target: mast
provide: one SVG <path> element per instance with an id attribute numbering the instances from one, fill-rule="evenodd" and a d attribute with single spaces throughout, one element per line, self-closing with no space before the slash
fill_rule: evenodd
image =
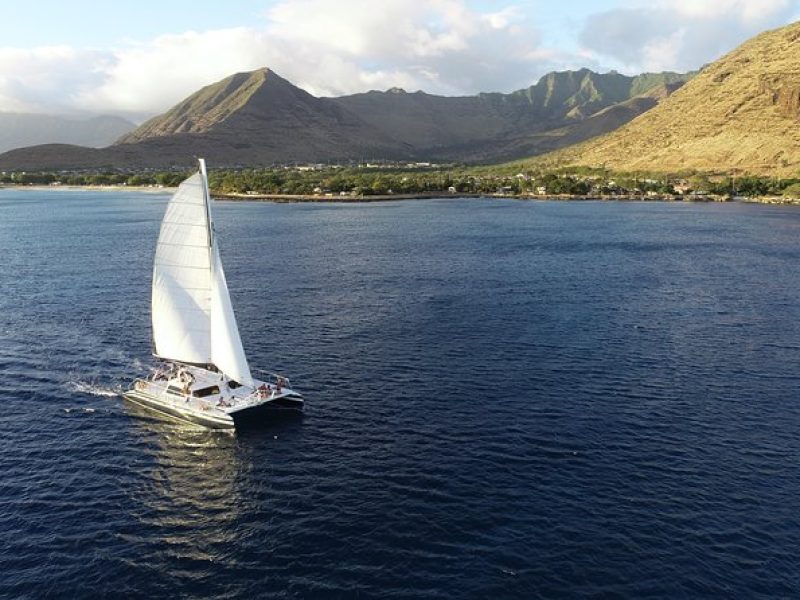
<path id="1" fill-rule="evenodd" d="M 210 289 L 209 300 L 211 304 L 209 308 L 209 341 L 211 344 L 212 331 L 211 320 L 213 317 L 213 292 L 215 276 L 215 267 L 214 246 L 213 226 L 211 217 L 210 196 L 205 159 L 203 158 L 197 158 L 199 165 L 199 172 L 202 188 L 205 212 L 206 236 L 207 240 L 208 260 L 210 279 Z M 213 348 L 211 349 L 209 363 L 213 358 Z"/>
<path id="2" fill-rule="evenodd" d="M 207 242 L 210 253 L 213 243 L 213 228 L 210 211 L 210 195 L 207 177 L 207 173 L 205 159 L 201 158 L 198 158 L 199 166 L 199 170 L 201 177 L 203 192 L 203 198 L 205 207 L 206 217 Z M 212 255 L 209 254 L 209 259 L 212 265 L 213 265 Z"/>

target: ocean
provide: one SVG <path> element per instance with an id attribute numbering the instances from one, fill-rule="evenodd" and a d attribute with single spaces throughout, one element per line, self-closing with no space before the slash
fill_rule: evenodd
<path id="1" fill-rule="evenodd" d="M 230 292 L 251 367 L 283 372 L 306 397 L 305 415 L 283 416 L 227 435 L 162 421 L 124 401 L 118 394 L 152 366 L 149 317 L 151 261 L 167 195 L 3 189 L 0 200 L 0 597 L 351 598 L 787 598 L 800 596 L 800 210 L 794 207 L 730 204 L 579 202 L 452 199 L 364 204 L 215 203 L 214 212 Z"/>

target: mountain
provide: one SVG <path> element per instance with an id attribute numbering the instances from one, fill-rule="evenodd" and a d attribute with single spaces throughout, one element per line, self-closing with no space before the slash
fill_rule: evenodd
<path id="1" fill-rule="evenodd" d="M 576 71 L 554 72 L 541 78 L 534 86 L 508 94 L 487 93 L 466 97 L 441 97 L 420 92 L 408 93 L 398 87 L 385 92 L 375 91 L 332 99 L 341 106 L 357 114 L 360 118 L 392 139 L 402 141 L 423 157 L 477 162 L 499 160 L 563 146 L 556 131 L 566 127 L 571 139 L 584 140 L 598 132 L 604 133 L 621 123 L 598 116 L 606 109 L 644 96 L 657 87 L 673 90 L 690 78 L 693 74 L 660 73 L 630 77 L 614 72 L 599 74 L 586 69 Z M 654 95 L 649 101 L 632 103 L 624 113 L 631 119 L 651 107 L 658 101 Z M 585 131 L 582 124 L 594 117 L 599 117 L 588 123 Z M 549 132 L 546 136 L 536 135 Z"/>
<path id="2" fill-rule="evenodd" d="M 577 165 L 604 166 L 619 170 L 677 171 L 687 169 L 728 172 L 735 169 L 747 172 L 781 175 L 797 175 L 800 165 L 800 21 L 788 26 L 760 34 L 705 68 L 691 81 L 656 107 L 614 132 L 581 145 L 538 159 L 542 162 Z"/>
<path id="3" fill-rule="evenodd" d="M 650 74 L 630 78 L 615 72 L 600 75 L 586 69 L 548 74 L 532 87 L 509 94 L 492 93 L 466 97 L 441 97 L 420 92 L 410 93 L 395 88 L 382 93 L 375 91 L 336 98 L 316 98 L 266 68 L 247 73 L 239 73 L 201 89 L 165 113 L 150 120 L 109 147 L 96 150 L 75 146 L 49 145 L 19 149 L 0 156 L 0 170 L 17 169 L 186 166 L 192 164 L 193 156 L 204 155 L 213 166 L 254 166 L 274 163 L 360 160 L 365 159 L 495 161 L 551 150 L 611 130 L 651 107 L 692 76 L 672 73 Z"/>
<path id="4" fill-rule="evenodd" d="M 355 115 L 328 99 L 317 98 L 298 88 L 267 68 L 248 73 L 240 73 L 203 88 L 163 114 L 148 121 L 134 131 L 122 136 L 115 144 L 101 150 L 52 144 L 19 149 L 0 155 L 0 170 L 23 169 L 63 169 L 116 167 L 157 168 L 192 166 L 196 156 L 203 156 L 214 166 L 248 166 L 297 161 L 356 160 L 369 157 L 403 158 L 410 157 L 410 150 L 367 125 Z"/>
<path id="5" fill-rule="evenodd" d="M 119 140 L 118 144 L 133 144 L 164 139 L 184 139 L 189 145 L 198 141 L 209 147 L 211 162 L 226 163 L 236 162 L 251 163 L 304 160 L 321 160 L 332 157 L 359 158 L 371 154 L 394 156 L 403 153 L 403 148 L 366 124 L 351 112 L 328 99 L 317 98 L 298 88 L 268 69 L 262 69 L 249 73 L 239 73 L 200 90 L 164 114 L 149 121 Z"/>
<path id="6" fill-rule="evenodd" d="M 0 112 L 0 152 L 21 147 L 47 143 L 62 143 L 75 144 L 92 147 L 103 147 L 113 143 L 118 137 L 136 128 L 134 124 L 122 118 L 113 116 L 101 116 L 89 118 L 22 113 Z"/>

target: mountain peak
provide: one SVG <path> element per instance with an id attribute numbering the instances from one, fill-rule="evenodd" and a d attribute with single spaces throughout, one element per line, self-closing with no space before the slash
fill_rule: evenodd
<path id="1" fill-rule="evenodd" d="M 307 94 L 268 68 L 261 68 L 253 71 L 236 73 L 222 80 L 204 87 L 181 102 L 166 113 L 148 121 L 134 131 L 120 138 L 117 144 L 138 142 L 145 139 L 187 133 L 204 133 L 210 131 L 220 123 L 255 104 L 261 112 L 271 101 L 280 102 L 282 98 Z"/>

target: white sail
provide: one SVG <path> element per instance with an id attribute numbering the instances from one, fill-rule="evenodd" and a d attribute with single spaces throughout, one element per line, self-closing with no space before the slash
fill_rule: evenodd
<path id="1" fill-rule="evenodd" d="M 203 178 L 199 172 L 182 182 L 168 205 L 162 223 L 155 256 L 152 289 L 152 320 L 154 349 L 157 356 L 182 362 L 203 364 L 211 362 L 210 329 L 211 290 L 210 233 Z"/>
<path id="2" fill-rule="evenodd" d="M 169 203 L 163 220 L 155 257 L 152 293 L 152 317 L 155 354 L 160 357 L 181 362 L 200 364 L 212 364 L 231 379 L 250 387 L 254 385 L 239 334 L 210 220 L 210 205 L 204 161 L 200 161 L 200 171 L 183 182 Z"/>
<path id="3" fill-rule="evenodd" d="M 224 272 L 216 243 L 214 243 L 213 256 L 213 272 L 211 306 L 211 323 L 210 334 L 213 364 L 230 378 L 249 387 L 255 387 L 249 368 L 240 337 L 227 286 Z"/>

